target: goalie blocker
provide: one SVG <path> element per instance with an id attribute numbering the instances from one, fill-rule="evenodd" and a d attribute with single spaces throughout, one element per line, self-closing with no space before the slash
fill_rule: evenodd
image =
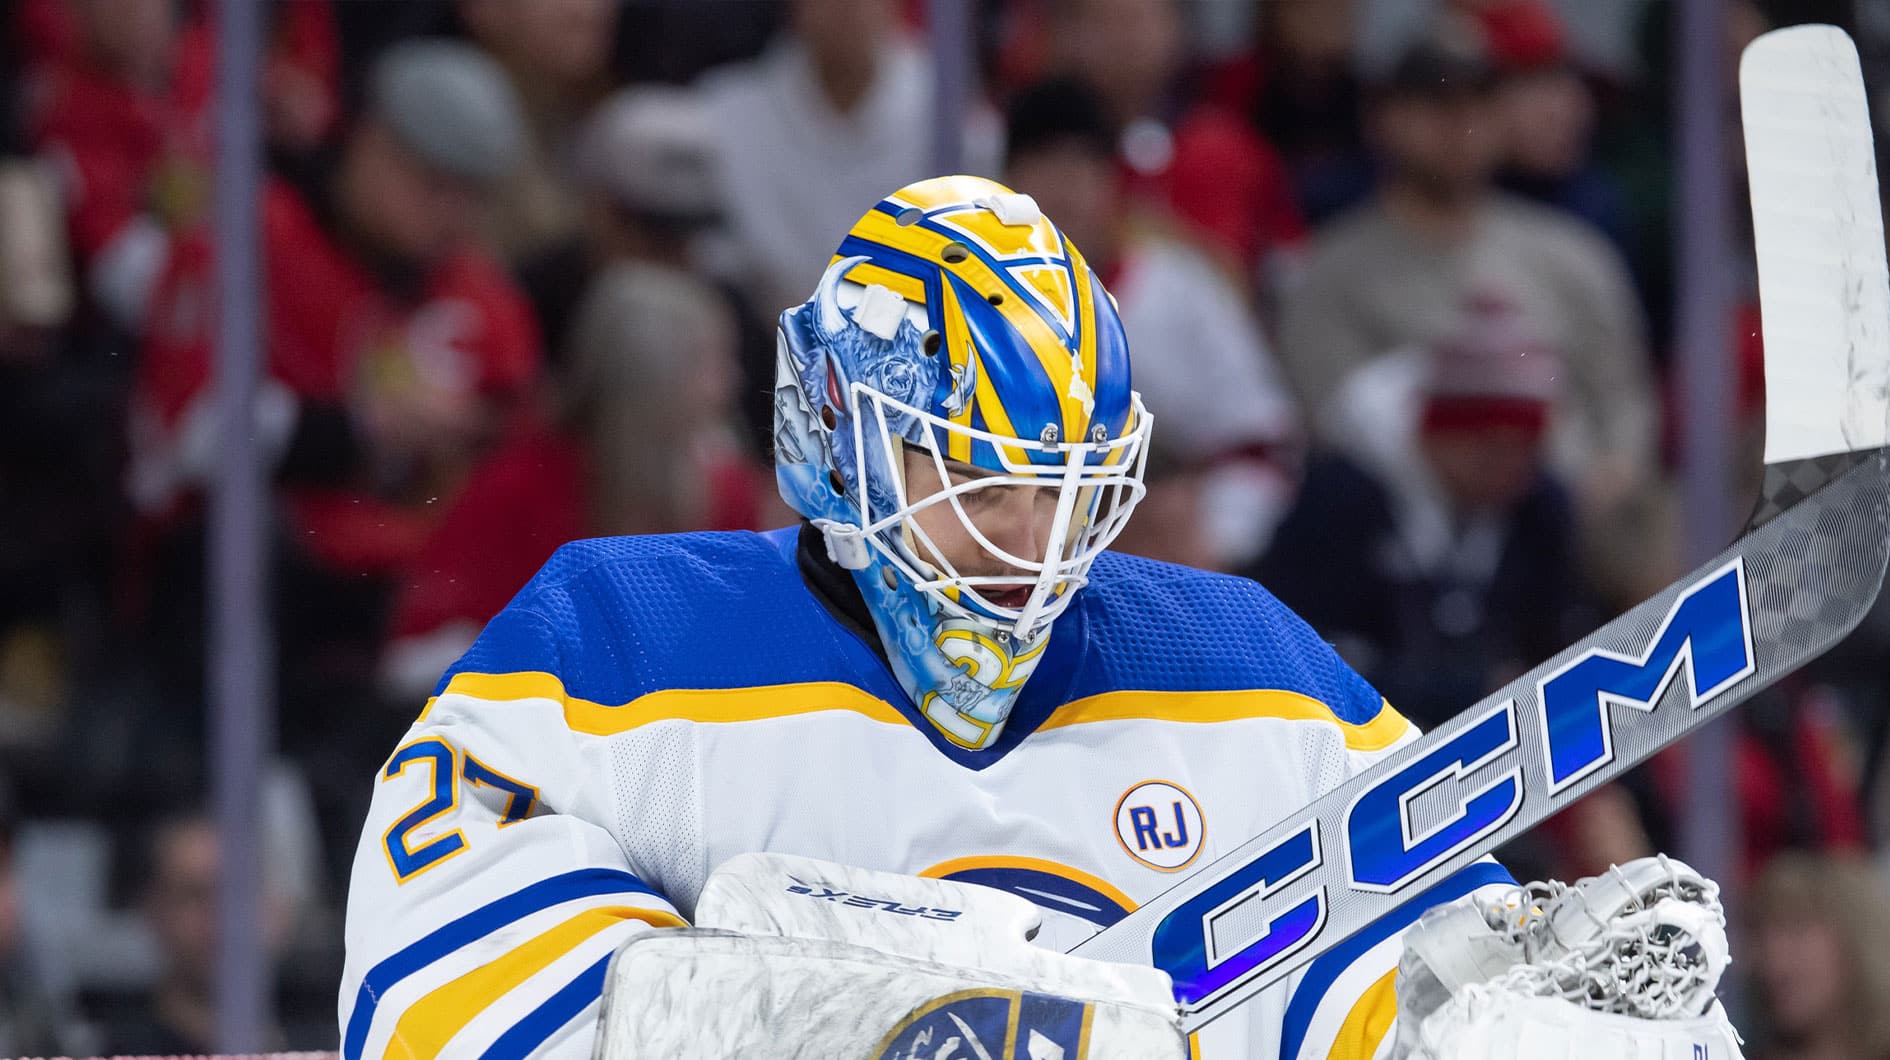
<path id="1" fill-rule="evenodd" d="M 736 1056 L 909 1060 L 947 1056 L 993 1060 L 1181 1060 L 1189 1055 L 1166 977 L 1160 970 L 1086 960 L 1031 945 L 1041 915 L 1022 897 L 974 885 L 854 868 L 782 854 L 748 854 L 731 859 L 709 877 L 697 907 L 697 926 L 635 935 L 613 960 L 606 984 L 597 1056 L 604 1060 L 716 1060 Z"/>

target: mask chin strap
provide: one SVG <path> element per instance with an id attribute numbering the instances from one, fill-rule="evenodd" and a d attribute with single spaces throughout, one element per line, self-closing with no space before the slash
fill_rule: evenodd
<path id="1" fill-rule="evenodd" d="M 865 569 L 871 564 L 872 552 L 862 528 L 856 525 L 823 518 L 811 519 L 811 524 L 821 532 L 829 559 L 843 569 L 855 571 Z"/>

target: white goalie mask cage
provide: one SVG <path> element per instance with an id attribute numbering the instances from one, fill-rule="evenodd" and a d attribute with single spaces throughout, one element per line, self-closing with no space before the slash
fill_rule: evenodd
<path id="1" fill-rule="evenodd" d="M 1022 439 L 960 424 L 897 400 L 857 380 L 847 386 L 855 462 L 856 503 L 862 525 L 856 529 L 817 519 L 823 531 L 864 541 L 948 616 L 990 628 L 997 638 L 1023 644 L 1035 640 L 1073 600 L 1095 558 L 1113 542 L 1146 492 L 1143 480 L 1152 418 L 1137 394 L 1130 393 L 1129 429 L 1112 439 L 1098 425 L 1084 441 L 1061 441 L 1050 427 L 1037 440 Z M 1027 490 L 1042 523 L 1040 554 L 1023 556 L 999 543 L 978 513 L 994 508 L 985 490 Z M 917 518 L 921 512 L 944 506 L 1000 572 L 970 573 L 960 571 Z M 990 447 L 1004 470 L 976 469 L 977 475 L 959 480 L 943 451 L 954 438 Z M 915 499 L 905 473 L 904 453 L 924 453 L 943 488 Z M 994 587 L 1029 586 L 1030 594 L 1021 606 L 1003 606 L 986 595 Z M 881 511 L 873 503 L 875 480 L 886 483 L 894 499 Z M 907 439 L 914 434 L 946 444 L 925 447 Z M 913 425 L 905 435 L 893 432 L 895 422 Z"/>

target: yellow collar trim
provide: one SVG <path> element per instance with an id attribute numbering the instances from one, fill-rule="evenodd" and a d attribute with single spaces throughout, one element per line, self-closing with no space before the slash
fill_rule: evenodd
<path id="1" fill-rule="evenodd" d="M 833 710 L 851 711 L 881 723 L 910 726 L 909 719 L 889 703 L 847 683 L 824 681 L 724 689 L 668 689 L 648 693 L 622 705 L 610 705 L 569 696 L 558 676 L 543 672 L 491 674 L 461 672 L 450 680 L 444 692 L 489 701 L 548 699 L 562 704 L 566 725 L 574 731 L 597 736 L 616 735 L 647 724 L 669 720 L 709 723 L 747 722 Z M 1039 732 L 1088 723 L 1142 719 L 1205 724 L 1261 718 L 1322 721 L 1340 726 L 1348 749 L 1374 752 L 1391 746 L 1412 729 L 1409 722 L 1386 703 L 1369 723 L 1343 722 L 1326 704 L 1303 694 L 1282 690 L 1249 690 L 1170 692 L 1122 690 L 1086 697 L 1061 706 L 1037 728 Z M 429 699 L 423 721 L 438 698 Z"/>

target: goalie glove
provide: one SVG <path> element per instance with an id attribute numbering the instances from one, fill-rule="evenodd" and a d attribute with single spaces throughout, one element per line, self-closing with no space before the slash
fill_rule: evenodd
<path id="1" fill-rule="evenodd" d="M 1740 1060 L 1739 1038 L 1713 994 L 1730 957 L 1717 885 L 1679 861 L 1661 856 L 1635 861 L 1571 886 L 1554 881 L 1515 888 L 1494 902 L 1469 899 L 1430 911 L 1407 933 L 1398 975 L 1399 1018 L 1395 1056 L 1403 1060 L 1555 1060 L 1629 1058 Z"/>
<path id="2" fill-rule="evenodd" d="M 853 1060 L 1180 1060 L 1188 1055 L 1168 975 L 1158 970 L 1082 959 L 1028 944 L 1040 921 L 1035 907 L 1020 897 L 975 885 L 897 875 L 776 854 L 748 854 L 730 860 L 709 877 L 696 906 L 696 927 L 639 933 L 617 953 L 608 972 L 597 1049 L 598 1060 L 720 1060 L 735 1056 Z"/>

